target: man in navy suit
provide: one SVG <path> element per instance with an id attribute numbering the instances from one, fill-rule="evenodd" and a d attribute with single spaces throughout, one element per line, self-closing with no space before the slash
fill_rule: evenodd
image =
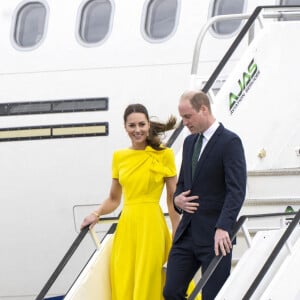
<path id="1" fill-rule="evenodd" d="M 168 258 L 166 283 L 164 289 L 165 300 L 181 300 L 186 299 L 186 292 L 190 282 L 199 268 L 204 272 L 215 255 L 224 255 L 218 266 L 202 290 L 202 300 L 213 300 L 230 274 L 232 254 L 232 244 L 230 240 L 230 234 L 245 198 L 246 182 L 246 165 L 244 152 L 241 140 L 238 135 L 228 130 L 216 120 L 211 111 L 209 99 L 206 94 L 200 91 L 190 91 L 183 94 L 180 100 L 178 109 L 184 125 L 190 130 L 191 134 L 185 140 L 183 145 L 182 162 L 176 190 L 174 197 L 174 205 L 176 210 L 183 215 L 175 234 L 172 247 Z M 192 176 L 192 159 L 195 145 L 201 133 L 203 135 L 201 151 L 196 156 L 195 170 Z"/>

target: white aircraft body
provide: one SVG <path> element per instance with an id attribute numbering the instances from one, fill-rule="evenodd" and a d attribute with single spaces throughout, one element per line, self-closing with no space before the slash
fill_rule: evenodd
<path id="1" fill-rule="evenodd" d="M 29 300 L 36 296 L 55 268 L 78 233 L 83 218 L 107 197 L 111 181 L 111 158 L 114 150 L 129 147 L 129 140 L 124 130 L 123 111 L 128 104 L 140 102 L 146 105 L 152 118 L 164 121 L 171 115 L 178 116 L 177 106 L 180 95 L 187 89 L 203 87 L 257 5 L 300 5 L 300 1 L 242 0 L 237 1 L 215 0 L 200 1 L 192 0 L 72 0 L 37 0 L 2 0 L 0 4 L 0 179 L 1 211 L 0 296 L 0 300 Z M 202 44 L 197 65 L 197 75 L 191 74 L 195 44 L 200 32 L 214 16 L 244 14 L 244 18 L 218 21 L 208 29 Z M 77 258 L 80 264 L 75 261 L 65 278 L 55 285 L 50 295 L 61 295 L 73 279 L 72 274 L 81 267 L 90 245 L 86 245 Z M 210 90 L 217 94 L 247 46 L 247 40 L 232 56 L 229 63 Z M 172 146 L 180 162 L 180 147 L 187 132 L 183 131 Z M 122 208 L 110 215 L 117 217 Z M 166 143 L 172 132 L 164 138 Z"/>

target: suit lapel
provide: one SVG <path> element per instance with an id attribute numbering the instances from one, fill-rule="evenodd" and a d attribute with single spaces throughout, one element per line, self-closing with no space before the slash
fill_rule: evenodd
<path id="1" fill-rule="evenodd" d="M 201 169 L 201 167 L 205 161 L 207 157 L 207 156 L 212 150 L 221 133 L 223 132 L 224 126 L 220 123 L 219 127 L 217 129 L 208 142 L 205 147 L 203 151 L 197 164 L 193 181 L 195 181 L 195 180 L 199 173 Z"/>

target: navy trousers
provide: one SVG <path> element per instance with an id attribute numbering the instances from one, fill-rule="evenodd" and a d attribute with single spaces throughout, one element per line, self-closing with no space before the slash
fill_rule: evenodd
<path id="1" fill-rule="evenodd" d="M 169 256 L 167 266 L 167 275 L 166 282 L 163 293 L 165 300 L 182 300 L 187 299 L 186 293 L 188 286 L 198 269 L 201 267 L 202 274 L 204 273 L 211 261 L 215 255 L 213 246 L 203 246 L 195 245 L 192 238 L 191 231 L 187 229 L 184 234 L 172 247 Z M 212 275 L 202 290 L 202 300 L 213 300 L 230 274 L 232 254 L 232 252 L 223 257 Z"/>

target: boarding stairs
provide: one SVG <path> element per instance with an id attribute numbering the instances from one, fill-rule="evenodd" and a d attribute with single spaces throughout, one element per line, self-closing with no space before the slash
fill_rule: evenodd
<path id="1" fill-rule="evenodd" d="M 300 288 L 298 284 L 298 277 L 293 273 L 298 270 L 300 251 L 300 228 L 299 224 L 300 212 L 279 213 L 241 216 L 235 225 L 232 241 L 241 231 L 247 244 L 247 249 L 235 267 L 231 275 L 215 300 L 228 299 L 232 300 L 261 299 L 284 299 L 280 298 L 260 298 L 255 293 L 267 295 L 279 295 L 282 288 L 285 292 L 286 299 L 298 299 Z M 84 299 L 95 300 L 101 299 L 106 300 L 111 299 L 109 277 L 109 261 L 112 241 L 116 226 L 117 218 L 102 218 L 98 225 L 114 222 L 101 241 L 95 229 L 89 230 L 88 226 L 81 231 L 67 252 L 38 295 L 34 300 L 80 300 Z M 96 248 L 70 287 L 61 295 L 51 295 L 51 288 L 55 282 L 59 280 L 64 269 L 83 242 L 89 235 L 93 241 Z M 188 299 L 192 300 L 196 299 L 215 268 L 222 258 L 222 255 L 214 258 L 207 270 L 200 278 Z M 256 219 L 278 221 L 279 227 L 260 231 L 252 238 L 247 227 L 250 221 Z M 250 292 L 254 294 L 251 299 L 242 295 Z M 286 289 L 288 283 L 288 293 Z"/>
<path id="2" fill-rule="evenodd" d="M 300 216 L 300 209 L 294 218 L 288 218 L 289 213 L 283 214 L 277 214 L 247 215 L 240 217 L 234 229 L 232 240 L 235 238 L 239 230 L 243 230 L 248 244 L 248 248 L 240 259 L 215 299 L 218 300 L 240 300 L 285 299 L 294 300 L 299 299 L 300 291 L 297 274 L 299 262 L 296 262 L 299 256 L 300 228 L 299 224 Z M 268 218 L 275 219 L 279 216 L 281 221 L 284 221 L 278 229 L 270 228 L 256 233 L 253 239 L 251 237 L 247 229 L 246 220 L 253 219 L 263 219 Z M 194 290 L 188 298 L 188 300 L 194 300 L 195 298 L 205 285 L 208 280 L 223 257 L 219 256 L 214 258 L 206 271 L 198 281 Z"/>
<path id="3" fill-rule="evenodd" d="M 273 256 L 274 250 L 280 239 L 286 231 L 286 228 L 273 229 L 258 231 L 255 235 L 253 239 L 249 240 L 249 247 L 242 256 L 233 270 L 230 277 L 224 285 L 215 300 L 230 299 L 234 300 L 251 298 L 254 299 L 299 299 L 300 291 L 298 277 L 294 275 L 297 274 L 297 269 L 286 267 L 294 263 L 296 258 L 300 255 L 299 245 L 300 241 L 300 227 L 298 226 L 286 241 L 282 242 L 283 245 L 281 250 L 268 267 L 267 272 L 260 275 L 262 268 Z M 252 284 L 259 280 L 259 286 Z M 300 266 L 297 262 L 295 266 Z M 292 276 L 287 276 L 291 274 L 295 274 Z M 281 293 L 284 297 L 279 296 Z"/>

